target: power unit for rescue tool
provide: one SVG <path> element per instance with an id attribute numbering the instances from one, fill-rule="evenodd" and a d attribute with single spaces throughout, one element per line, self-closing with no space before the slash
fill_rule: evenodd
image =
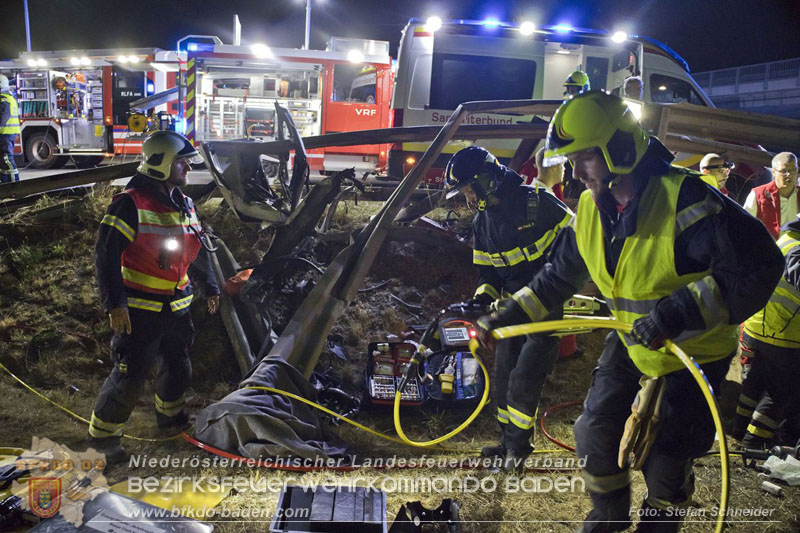
<path id="1" fill-rule="evenodd" d="M 462 303 L 451 305 L 440 313 L 428 326 L 418 344 L 410 341 L 370 343 L 365 376 L 365 388 L 370 403 L 376 405 L 392 405 L 397 391 L 401 392 L 401 405 L 418 406 L 430 401 L 449 406 L 473 406 L 480 398 L 486 385 L 477 360 L 471 354 L 468 347 L 470 339 L 476 335 L 474 321 L 485 312 L 485 307 Z"/>

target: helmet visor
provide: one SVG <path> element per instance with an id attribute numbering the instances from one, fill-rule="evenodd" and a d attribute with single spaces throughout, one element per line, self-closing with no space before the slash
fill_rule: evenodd
<path id="1" fill-rule="evenodd" d="M 200 165 L 204 163 L 204 158 L 197 152 L 192 153 L 194 154 L 180 155 L 175 159 L 184 160 L 193 166 Z"/>
<path id="2" fill-rule="evenodd" d="M 485 197 L 487 192 L 491 192 L 494 190 L 496 182 L 496 178 L 491 171 L 484 170 L 473 178 L 468 180 L 462 180 L 448 191 L 446 195 L 446 199 L 450 199 L 460 193 L 464 189 L 470 185 L 477 196 L 481 198 Z"/>
<path id="3" fill-rule="evenodd" d="M 461 181 L 455 184 L 448 187 L 445 197 L 446 199 L 450 199 L 456 196 L 464 190 L 469 184 L 469 182 L 465 180 L 461 180 Z"/>

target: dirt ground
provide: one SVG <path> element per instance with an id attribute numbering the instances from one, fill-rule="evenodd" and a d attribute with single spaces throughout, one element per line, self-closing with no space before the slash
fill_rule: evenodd
<path id="1" fill-rule="evenodd" d="M 0 217 L 0 362 L 31 387 L 75 413 L 88 418 L 99 386 L 111 368 L 107 343 L 112 335 L 98 302 L 92 255 L 97 225 L 111 197 L 106 193 L 87 198 L 78 214 L 37 225 L 20 213 Z M 458 498 L 465 531 L 574 531 L 591 507 L 570 458 L 537 428 L 535 442 L 538 469 L 520 476 L 439 466 L 440 459 L 474 457 L 480 447 L 495 442 L 497 434 L 490 404 L 471 426 L 445 444 L 449 451 L 412 449 L 388 442 L 344 424 L 332 428 L 362 456 L 412 459 L 435 458 L 434 467 L 399 470 L 366 469 L 341 473 L 327 471 L 302 474 L 241 467 L 208 469 L 117 466 L 106 473 L 110 483 L 135 477 L 188 475 L 233 476 L 254 481 L 272 480 L 294 484 L 370 484 L 386 490 L 389 523 L 404 502 L 420 500 L 429 508 L 436 508 L 443 498 Z M 345 351 L 346 360 L 327 353 L 320 358 L 320 370 L 329 369 L 347 393 L 361 395 L 366 344 L 409 332 L 413 326 L 425 324 L 443 305 L 468 298 L 476 284 L 468 247 L 454 241 L 451 245 L 386 242 L 358 297 L 332 329 Z M 0 412 L 0 447 L 30 447 L 32 437 L 47 437 L 74 450 L 85 450 L 86 425 L 45 402 L 2 372 L 0 394 L 7 400 Z M 784 487 L 780 498 L 759 489 L 764 478 L 736 457 L 731 458 L 730 509 L 739 514 L 730 521 L 730 532 L 787 532 L 800 530 L 798 488 Z M 188 404 L 195 411 L 235 389 L 240 378 L 222 321 L 207 314 L 201 298 L 191 308 L 198 336 L 192 349 L 193 377 Z M 539 414 L 563 403 L 582 401 L 605 336 L 600 331 L 581 336 L 584 356 L 559 363 L 545 386 Z M 279 493 L 251 489 L 232 490 L 219 505 L 228 515 L 212 520 L 218 532 L 264 530 L 276 507 Z M 255 263 L 269 246 L 270 235 L 257 224 L 241 224 L 217 199 L 199 207 L 242 265 Z M 683 531 L 704 532 L 713 530 L 713 512 L 719 500 L 720 458 L 709 456 L 696 461 L 696 495 Z M 411 438 L 422 440 L 442 435 L 464 420 L 469 412 L 426 407 L 402 410 L 403 427 Z M 156 457 L 168 454 L 177 458 L 210 457 L 180 440 L 157 442 L 126 440 L 128 451 Z M 125 431 L 146 438 L 155 437 L 152 389 L 147 386 Z M 573 444 L 572 427 L 581 407 L 570 404 L 547 415 L 545 425 L 554 439 Z M 346 231 L 366 221 L 379 204 L 352 201 L 337 210 L 333 230 Z M 394 434 L 390 408 L 363 408 L 356 421 L 385 433 Z M 735 373 L 719 393 L 726 418 L 731 414 L 738 391 Z M 646 490 L 640 474 L 634 472 L 633 505 L 636 511 Z M 463 234 L 469 223 L 469 213 L 463 209 L 455 230 Z M 255 508 L 261 512 L 260 519 L 236 519 Z M 333 257 L 338 248 L 331 244 L 316 257 Z M 553 488 L 556 482 L 570 485 L 563 491 Z"/>

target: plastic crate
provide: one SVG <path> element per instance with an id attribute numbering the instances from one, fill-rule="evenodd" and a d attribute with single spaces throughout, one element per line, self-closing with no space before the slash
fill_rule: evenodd
<path id="1" fill-rule="evenodd" d="M 281 493 L 276 511 L 269 529 L 271 533 L 387 533 L 386 510 L 386 494 L 382 491 L 360 487 L 319 486 L 314 488 L 307 488 L 296 486 L 285 486 Z"/>

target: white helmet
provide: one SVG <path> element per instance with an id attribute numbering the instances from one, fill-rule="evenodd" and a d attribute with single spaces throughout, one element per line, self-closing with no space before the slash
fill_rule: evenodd
<path id="1" fill-rule="evenodd" d="M 2 74 L 0 74 L 0 92 L 5 92 L 9 91 L 9 78 Z"/>
<path id="2" fill-rule="evenodd" d="M 168 179 L 173 162 L 177 159 L 189 158 L 192 164 L 202 163 L 203 159 L 194 147 L 184 136 L 172 131 L 156 131 L 149 135 L 142 144 L 142 161 L 137 169 L 139 173 L 156 180 L 163 181 Z"/>

